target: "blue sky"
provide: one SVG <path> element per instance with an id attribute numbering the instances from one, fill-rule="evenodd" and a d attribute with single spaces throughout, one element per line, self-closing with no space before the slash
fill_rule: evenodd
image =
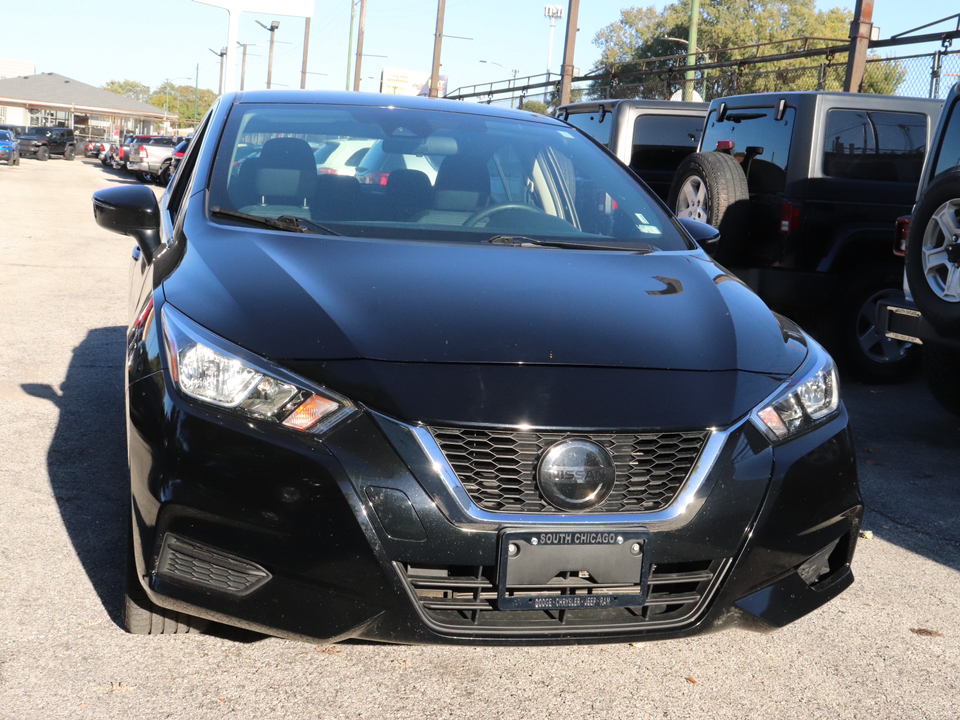
<path id="1" fill-rule="evenodd" d="M 44 0 L 44 18 L 75 18 L 75 22 L 42 22 L 37 31 L 4 33 L 0 56 L 33 61 L 38 72 L 55 72 L 98 87 L 110 80 L 134 79 L 154 88 L 168 79 L 182 85 L 193 85 L 198 69 L 200 86 L 217 90 L 220 60 L 209 49 L 217 51 L 227 42 L 227 12 L 189 0 L 165 0 L 148 4 L 116 0 L 102 0 L 85 11 L 67 0 Z M 447 0 L 444 31 L 444 38 L 441 73 L 449 76 L 450 88 L 503 80 L 515 69 L 520 77 L 546 72 L 550 41 L 550 23 L 544 16 L 545 4 L 567 5 L 566 0 Z M 361 90 L 377 91 L 383 67 L 430 72 L 438 0 L 368 0 Z M 304 38 L 304 19 L 244 13 L 239 28 L 239 42 L 258 44 L 248 49 L 246 88 L 265 88 L 269 33 L 254 22 L 277 20 L 273 86 L 299 88 Z M 345 88 L 351 0 L 316 0 L 310 40 L 307 87 L 311 89 L 341 89 Z M 960 11 L 956 0 L 926 0 L 910 3 L 900 0 L 874 0 L 874 20 L 884 38 Z M 619 18 L 620 3 L 598 0 L 582 0 L 574 65 L 586 73 L 600 54 L 592 42 L 596 32 Z M 25 28 L 35 25 L 38 18 L 27 2 L 5 10 L 8 27 Z M 552 70 L 558 72 L 562 61 L 566 19 L 558 22 L 553 36 Z M 819 8 L 855 4 L 816 0 Z M 240 69 L 237 51 L 237 83 L 239 88 Z M 663 6 L 664 2 L 632 4 Z"/>

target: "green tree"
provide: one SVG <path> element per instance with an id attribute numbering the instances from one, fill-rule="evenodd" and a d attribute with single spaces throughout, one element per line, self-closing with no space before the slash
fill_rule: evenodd
<path id="1" fill-rule="evenodd" d="M 197 90 L 193 85 L 175 85 L 171 82 L 163 82 L 149 97 L 148 102 L 155 107 L 163 109 L 168 112 L 179 116 L 181 125 L 192 125 L 198 123 L 217 97 L 216 93 L 210 90 L 202 89 Z"/>
<path id="2" fill-rule="evenodd" d="M 817 11 L 814 0 L 701 0 L 697 44 L 707 52 L 697 56 L 698 63 L 734 61 L 756 56 L 758 44 L 777 43 L 761 49 L 760 55 L 771 55 L 818 47 L 845 45 L 852 16 L 850 11 L 837 8 Z M 598 73 L 613 73 L 614 78 L 594 81 L 589 90 L 594 97 L 636 97 L 667 98 L 683 87 L 686 69 L 686 40 L 688 36 L 691 0 L 679 0 L 658 12 L 655 7 L 622 9 L 620 20 L 600 30 L 593 41 L 601 51 L 601 57 L 594 69 Z M 777 90 L 816 90 L 821 82 L 819 68 L 825 61 L 819 58 L 801 58 L 722 71 L 698 72 L 695 85 L 705 99 L 731 94 Z M 894 93 L 907 73 L 894 61 L 869 65 L 862 88 L 866 92 Z M 844 67 L 847 54 L 838 54 L 828 69 L 831 77 Z M 829 38 L 785 43 L 781 41 L 804 38 Z"/>
<path id="3" fill-rule="evenodd" d="M 120 95 L 134 99 L 141 102 L 149 102 L 149 98 L 151 93 L 149 86 L 143 84 L 132 80 L 122 80 L 124 81 L 110 80 L 102 88 Z"/>
<path id="4" fill-rule="evenodd" d="M 528 111 L 546 115 L 549 114 L 549 108 L 544 102 L 537 100 L 524 100 L 521 109 Z"/>

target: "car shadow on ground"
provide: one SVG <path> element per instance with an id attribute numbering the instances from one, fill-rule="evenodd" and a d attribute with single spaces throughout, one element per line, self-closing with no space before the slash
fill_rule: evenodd
<path id="1" fill-rule="evenodd" d="M 66 530 L 81 563 L 111 620 L 122 626 L 122 606 L 125 553 L 125 528 L 128 491 L 125 442 L 123 368 L 125 330 L 121 326 L 92 329 L 75 349 L 64 381 L 59 390 L 49 385 L 25 384 L 21 387 L 27 394 L 51 401 L 59 409 L 59 419 L 47 456 L 48 472 L 52 490 Z"/>
<path id="2" fill-rule="evenodd" d="M 123 602 L 129 505 L 129 485 L 126 453 L 124 381 L 125 327 L 93 328 L 75 349 L 64 381 L 58 390 L 47 384 L 25 384 L 21 386 L 26 394 L 52 402 L 59 409 L 59 418 L 47 456 L 50 484 L 65 528 L 79 560 L 110 619 L 119 627 L 123 628 Z M 247 643 L 263 639 L 264 635 L 212 623 L 207 633 L 236 642 Z"/>
<path id="3" fill-rule="evenodd" d="M 848 381 L 843 384 L 843 393 L 855 439 L 860 480 L 866 508 L 864 528 L 876 536 L 955 570 L 960 570 L 960 526 L 955 522 L 960 513 L 960 420 L 942 409 L 932 397 L 920 376 L 902 384 L 874 386 Z"/>

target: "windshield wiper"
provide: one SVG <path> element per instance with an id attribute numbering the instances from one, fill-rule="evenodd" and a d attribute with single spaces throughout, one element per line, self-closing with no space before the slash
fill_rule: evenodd
<path id="1" fill-rule="evenodd" d="M 492 244 L 518 247 L 531 246 L 560 248 L 579 249 L 588 249 L 626 251 L 642 254 L 647 254 L 652 252 L 656 249 L 649 244 L 643 243 L 626 242 L 614 244 L 584 241 L 548 240 L 515 235 L 495 235 L 487 241 Z"/>
<path id="2" fill-rule="evenodd" d="M 301 233 L 316 232 L 329 235 L 338 235 L 340 234 L 312 220 L 285 215 L 274 218 L 264 217 L 223 208 L 219 206 L 211 207 L 211 215 L 245 220 L 251 223 L 274 229 L 290 232 L 297 232 Z"/>

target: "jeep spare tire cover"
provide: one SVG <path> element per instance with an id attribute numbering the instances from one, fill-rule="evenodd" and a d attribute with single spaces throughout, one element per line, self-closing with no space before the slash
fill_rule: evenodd
<path id="1" fill-rule="evenodd" d="M 747 240 L 749 198 L 746 177 L 738 161 L 730 155 L 718 152 L 693 153 L 683 161 L 674 175 L 668 203 L 678 217 L 694 219 L 711 225 L 720 231 L 720 242 L 716 256 L 719 261 L 726 262 L 737 257 Z"/>
<path id="2" fill-rule="evenodd" d="M 947 337 L 960 338 L 960 172 L 952 171 L 940 177 L 924 190 L 918 202 L 910 224 L 906 260 L 906 273 L 910 289 L 918 308 L 931 325 L 941 334 Z"/>

